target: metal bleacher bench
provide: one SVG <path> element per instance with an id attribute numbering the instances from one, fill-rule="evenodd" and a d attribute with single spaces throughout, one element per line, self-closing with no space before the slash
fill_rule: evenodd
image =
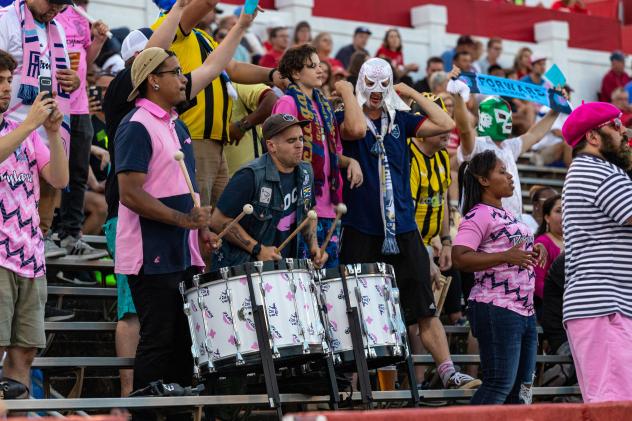
<path id="1" fill-rule="evenodd" d="M 51 258 L 46 260 L 47 268 L 56 268 L 68 270 L 102 270 L 113 271 L 114 267 L 114 262 L 110 259 L 86 260 L 79 259 L 73 256 L 66 256 L 58 258 Z"/>

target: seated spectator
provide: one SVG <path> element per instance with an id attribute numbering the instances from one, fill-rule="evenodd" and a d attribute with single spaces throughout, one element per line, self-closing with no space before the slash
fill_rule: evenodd
<path id="1" fill-rule="evenodd" d="M 320 77 L 322 83 L 321 90 L 326 98 L 330 99 L 335 90 L 334 87 L 334 75 L 331 66 L 328 62 L 324 61 L 319 63 L 322 71 Z"/>
<path id="2" fill-rule="evenodd" d="M 312 41 L 311 27 L 309 23 L 305 21 L 301 21 L 295 26 L 293 36 L 293 47 L 311 43 Z"/>
<path id="3" fill-rule="evenodd" d="M 496 64 L 495 64 L 488 66 L 488 70 L 487 72 L 489 75 L 504 78 L 507 76 L 506 71 L 500 66 Z"/>
<path id="4" fill-rule="evenodd" d="M 372 33 L 367 27 L 361 26 L 356 28 L 354 34 L 352 42 L 353 43 L 341 48 L 336 55 L 336 59 L 340 61 L 344 66 L 345 68 L 349 68 L 351 61 L 352 55 L 356 52 L 362 52 L 369 56 L 369 52 L 366 50 L 366 46 L 370 37 Z"/>
<path id="5" fill-rule="evenodd" d="M 376 57 L 381 58 L 389 62 L 394 70 L 394 75 L 396 80 L 400 80 L 412 72 L 416 72 L 420 67 L 415 63 L 404 64 L 404 60 L 402 50 L 402 40 L 398 29 L 392 28 L 386 31 L 382 44 L 376 53 Z"/>
<path id="6" fill-rule="evenodd" d="M 473 62 L 472 54 L 467 51 L 459 51 L 454 55 L 453 62 L 453 66 L 456 66 L 464 72 L 475 72 L 476 70 L 474 69 L 472 64 Z"/>
<path id="7" fill-rule="evenodd" d="M 429 81 L 430 76 L 434 73 L 440 71 L 444 71 L 444 67 L 443 60 L 439 57 L 433 56 L 428 59 L 426 64 L 426 76 L 414 84 L 414 89 L 419 92 L 430 92 Z"/>
<path id="8" fill-rule="evenodd" d="M 484 74 L 490 74 L 490 66 L 496 66 L 502 70 L 502 65 L 500 64 L 499 59 L 501 55 L 503 50 L 502 43 L 502 39 L 498 38 L 491 38 L 487 44 L 487 53 L 485 57 L 477 61 L 477 64 L 480 72 Z"/>
<path id="9" fill-rule="evenodd" d="M 448 77 L 448 73 L 443 71 L 439 71 L 432 74 L 429 81 L 430 92 L 437 95 L 446 91 L 447 84 L 449 80 Z"/>
<path id="10" fill-rule="evenodd" d="M 479 40 L 475 40 L 474 44 L 474 48 L 470 51 L 472 59 L 472 67 L 473 69 L 476 73 L 480 73 L 480 69 L 477 63 L 481 58 L 483 54 L 483 43 Z"/>
<path id="11" fill-rule="evenodd" d="M 269 38 L 270 48 L 259 61 L 259 65 L 264 67 L 275 68 L 277 67 L 282 57 L 289 45 L 289 32 L 287 27 L 276 27 L 269 30 Z"/>
<path id="12" fill-rule="evenodd" d="M 543 221 L 543 203 L 551 197 L 555 196 L 559 193 L 551 187 L 539 185 L 535 185 L 529 191 L 529 196 L 532 207 L 532 214 L 522 214 L 523 220 L 530 228 L 534 233 L 538 230 Z"/>
<path id="13" fill-rule="evenodd" d="M 542 221 L 535 235 L 535 244 L 541 243 L 547 250 L 547 260 L 543 267 L 535 266 L 535 275 L 534 306 L 538 320 L 541 320 L 542 312 L 542 303 L 545 280 L 546 275 L 552 264 L 559 254 L 564 251 L 564 242 L 562 230 L 562 196 L 558 194 L 549 198 L 542 204 Z"/>
<path id="14" fill-rule="evenodd" d="M 611 103 L 621 110 L 622 114 L 621 119 L 623 125 L 627 127 L 630 124 L 632 124 L 632 106 L 629 102 L 629 95 L 627 91 L 623 88 L 620 87 L 615 89 L 612 93 L 611 98 Z"/>
<path id="15" fill-rule="evenodd" d="M 583 0 L 557 0 L 551 5 L 551 9 L 563 12 L 571 13 L 590 14 Z"/>
<path id="16" fill-rule="evenodd" d="M 444 70 L 448 72 L 452 69 L 454 56 L 458 52 L 466 51 L 472 54 L 475 47 L 475 42 L 470 35 L 463 35 L 458 38 L 457 43 L 455 48 L 446 51 L 441 55 L 444 65 Z"/>
<path id="17" fill-rule="evenodd" d="M 520 81 L 529 83 L 541 86 L 545 86 L 547 83 L 543 76 L 546 71 L 547 58 L 543 55 L 536 54 L 532 54 L 530 57 L 531 66 L 528 74 L 519 79 Z"/>
<path id="18" fill-rule="evenodd" d="M 334 72 L 339 68 L 344 69 L 345 65 L 339 60 L 330 56 L 333 49 L 333 41 L 330 33 L 326 32 L 322 32 L 316 36 L 313 42 L 313 46 L 316 48 L 320 61 L 327 61 L 331 66 Z"/>
<path id="19" fill-rule="evenodd" d="M 352 54 L 348 68 L 347 66 L 348 75 L 347 79 L 354 87 L 354 92 L 360 70 L 362 66 L 369 58 L 369 54 L 364 51 L 357 51 Z"/>
<path id="20" fill-rule="evenodd" d="M 527 47 L 524 47 L 519 50 L 514 59 L 513 69 L 516 73 L 516 80 L 519 80 L 528 74 L 530 70 L 531 64 L 531 56 L 533 53 L 531 49 Z"/>
<path id="21" fill-rule="evenodd" d="M 213 38 L 220 44 L 228 34 L 230 30 L 238 21 L 237 17 L 233 15 L 229 15 L 221 20 L 219 25 L 217 29 L 213 33 Z M 245 36 L 241 42 L 236 48 L 233 57 L 235 61 L 250 63 L 251 61 L 251 56 L 249 50 L 244 46 L 245 40 Z"/>
<path id="22" fill-rule="evenodd" d="M 626 86 L 632 79 L 625 71 L 625 63 L 626 57 L 621 51 L 615 51 L 610 56 L 611 68 L 604 76 L 602 80 L 600 95 L 599 94 L 600 101 L 609 102 L 611 99 L 613 91 L 617 88 Z"/>

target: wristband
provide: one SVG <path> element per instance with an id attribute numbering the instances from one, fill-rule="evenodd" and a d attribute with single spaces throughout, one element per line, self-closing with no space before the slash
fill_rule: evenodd
<path id="1" fill-rule="evenodd" d="M 234 124 L 238 127 L 238 129 L 244 133 L 245 133 L 252 128 L 252 127 L 248 121 L 244 118 L 244 119 L 238 121 Z"/>
<path id="2" fill-rule="evenodd" d="M 440 240 L 442 244 L 444 241 L 449 241 L 451 244 L 452 240 L 452 239 L 450 235 L 445 235 L 447 236 L 442 236 L 441 235 Z"/>
<path id="3" fill-rule="evenodd" d="M 255 258 L 255 260 L 260 253 L 262 248 L 261 243 L 257 242 L 253 248 L 252 253 L 251 251 L 251 256 Z"/>
<path id="4" fill-rule="evenodd" d="M 268 75 L 268 80 L 269 82 L 273 82 L 273 76 L 275 71 L 278 71 L 276 70 L 278 69 L 274 68 L 272 69 L 271 69 Z"/>

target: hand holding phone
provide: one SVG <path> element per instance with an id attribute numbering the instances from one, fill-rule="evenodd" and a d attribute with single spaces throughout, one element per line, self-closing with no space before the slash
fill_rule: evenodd
<path id="1" fill-rule="evenodd" d="M 45 99 L 52 98 L 53 88 L 52 78 L 51 77 L 43 76 L 39 76 L 39 91 L 42 92 L 47 92 L 47 94 L 42 98 Z"/>

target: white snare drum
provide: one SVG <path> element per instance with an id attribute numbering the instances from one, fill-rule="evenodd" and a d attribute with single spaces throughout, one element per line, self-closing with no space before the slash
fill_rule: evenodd
<path id="1" fill-rule="evenodd" d="M 402 319 L 399 301 L 399 293 L 393 282 L 395 278 L 392 266 L 381 263 L 349 265 L 345 266 L 346 283 L 351 307 L 357 307 L 360 318 L 361 332 L 367 363 L 374 366 L 391 361 L 402 361 L 408 353 L 405 337 L 406 331 Z M 353 347 L 342 280 L 338 268 L 317 271 L 318 284 L 323 304 L 323 321 L 327 325 L 329 344 L 334 355 L 334 360 L 337 365 L 350 365 L 354 360 Z"/>
<path id="2" fill-rule="evenodd" d="M 247 273 L 250 272 L 256 303 L 265 307 L 267 326 L 262 327 L 268 332 L 273 357 L 289 363 L 306 361 L 328 352 L 323 325 L 320 318 L 311 262 L 307 260 L 285 259 L 279 262 L 257 262 L 221 269 L 218 273 L 199 275 L 194 279 L 195 286 L 185 292 L 185 311 L 189 319 L 194 354 L 202 373 L 234 369 L 244 365 L 250 366 L 261 363 L 255 320 L 253 314 Z"/>

